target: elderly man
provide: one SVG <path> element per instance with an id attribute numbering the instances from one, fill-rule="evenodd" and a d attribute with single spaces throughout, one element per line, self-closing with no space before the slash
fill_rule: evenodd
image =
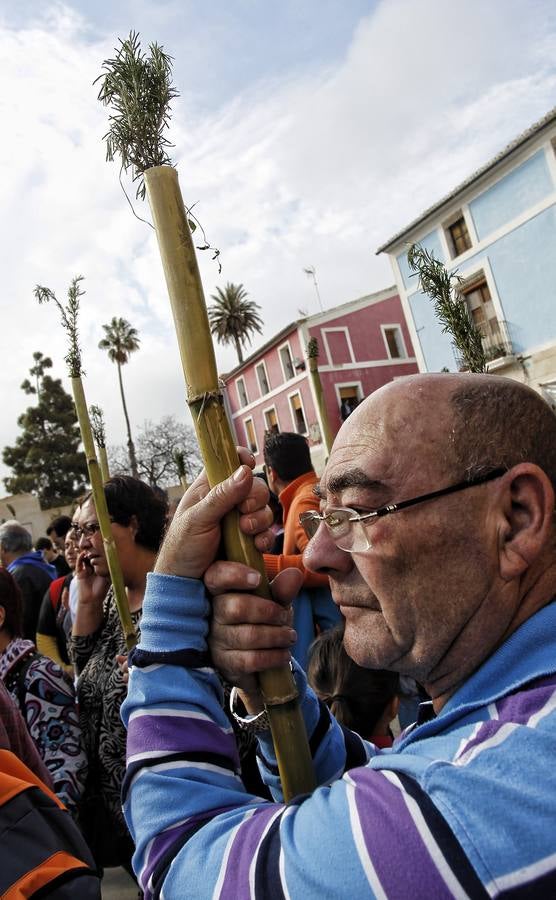
<path id="1" fill-rule="evenodd" d="M 395 670 L 422 681 L 433 700 L 392 749 L 380 751 L 338 726 L 295 671 L 320 789 L 288 805 L 265 803 L 247 794 L 238 778 L 235 748 L 219 703 L 218 683 L 206 657 L 209 604 L 200 577 L 215 597 L 211 640 L 212 660 L 241 688 L 248 728 L 265 729 L 253 670 L 284 662 L 292 639 L 284 607 L 246 593 L 258 578 L 250 569 L 224 561 L 210 565 L 219 542 L 218 520 L 227 509 L 239 504 L 242 524 L 263 546 L 265 518 L 246 466 L 211 493 L 201 478 L 186 497 L 162 550 L 145 599 L 140 652 L 136 653 L 125 710 L 129 731 L 125 810 L 137 847 L 134 863 L 147 895 L 162 890 L 164 897 L 416 898 L 556 896 L 556 538 L 554 518 L 556 471 L 556 418 L 539 396 L 524 386 L 495 376 L 427 375 L 398 380 L 376 392 L 352 413 L 337 437 L 319 489 L 323 511 L 308 515 L 305 565 L 329 575 L 334 598 L 346 618 L 345 645 L 358 664 Z M 260 730 L 261 763 L 267 781 L 276 789 L 276 763 L 268 733 Z M 274 596 L 285 604 L 300 576 L 284 571 L 275 581 Z"/>
<path id="2" fill-rule="evenodd" d="M 17 522 L 9 521 L 0 526 L 0 564 L 7 568 L 20 588 L 23 599 L 23 637 L 34 642 L 36 637 L 37 624 L 42 600 L 50 584 L 58 575 L 55 567 L 44 561 L 41 551 L 32 551 L 32 538 L 27 529 Z"/>

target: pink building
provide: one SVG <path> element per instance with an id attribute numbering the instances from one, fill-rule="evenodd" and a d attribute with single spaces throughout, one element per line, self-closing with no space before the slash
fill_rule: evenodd
<path id="1" fill-rule="evenodd" d="M 398 377 L 419 371 L 396 287 L 392 287 L 291 323 L 231 372 L 223 377 L 227 406 L 238 443 L 248 446 L 255 455 L 257 464 L 261 464 L 264 435 L 266 430 L 296 431 L 308 437 L 316 470 L 321 471 L 326 452 L 321 438 L 322 426 L 307 364 L 307 344 L 312 337 L 317 338 L 319 349 L 319 370 L 330 427 L 335 435 L 351 407 L 382 385 Z"/>

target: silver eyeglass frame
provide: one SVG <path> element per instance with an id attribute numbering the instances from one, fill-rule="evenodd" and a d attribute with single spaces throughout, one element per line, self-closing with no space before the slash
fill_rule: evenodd
<path id="1" fill-rule="evenodd" d="M 496 468 L 489 473 L 413 498 L 384 506 L 368 513 L 360 514 L 347 507 L 333 507 L 322 513 L 315 510 L 310 510 L 300 514 L 299 520 L 308 538 L 313 539 L 321 523 L 324 523 L 332 539 L 338 547 L 346 552 L 364 552 L 371 549 L 371 544 L 364 530 L 364 524 L 371 524 L 377 519 L 402 510 L 418 504 L 489 482 L 506 474 L 507 468 Z M 366 546 L 357 549 L 341 546 L 337 540 L 332 522 L 339 512 L 348 513 L 348 517 L 342 515 L 340 524 L 351 522 L 361 524 L 360 532 L 365 536 Z"/>

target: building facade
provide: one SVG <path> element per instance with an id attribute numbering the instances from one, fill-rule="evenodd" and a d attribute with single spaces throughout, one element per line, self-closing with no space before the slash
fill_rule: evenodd
<path id="1" fill-rule="evenodd" d="M 434 314 L 432 301 L 417 289 L 417 278 L 409 270 L 406 254 L 408 245 L 417 242 L 430 251 L 452 271 L 456 270 L 463 280 L 462 288 L 470 313 L 482 334 L 490 370 L 523 381 L 543 394 L 556 407 L 556 110 L 555 108 L 449 195 L 438 202 L 379 249 L 389 253 L 420 371 L 458 370 L 459 364 L 448 334 L 443 334 Z"/>
<path id="2" fill-rule="evenodd" d="M 337 433 L 342 421 L 359 402 L 379 387 L 395 378 L 418 371 L 411 340 L 397 291 L 393 287 L 291 323 L 224 378 L 226 403 L 237 442 L 252 449 L 258 465 L 263 464 L 264 433 L 271 430 L 298 432 L 306 436 L 309 442 L 315 468 L 321 471 L 327 452 L 322 437 L 324 431 L 307 359 L 307 347 L 311 338 L 317 338 L 319 348 L 318 367 L 329 425 L 333 434 Z"/>

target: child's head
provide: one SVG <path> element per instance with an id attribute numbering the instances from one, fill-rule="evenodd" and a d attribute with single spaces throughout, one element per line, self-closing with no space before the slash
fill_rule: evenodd
<path id="1" fill-rule="evenodd" d="M 388 734 L 388 726 L 397 713 L 398 705 L 399 677 L 397 673 L 364 668 L 356 664 L 347 654 L 343 646 L 344 625 L 342 624 L 320 634 L 309 648 L 308 680 L 316 694 L 329 708 L 339 722 L 364 737 Z"/>

